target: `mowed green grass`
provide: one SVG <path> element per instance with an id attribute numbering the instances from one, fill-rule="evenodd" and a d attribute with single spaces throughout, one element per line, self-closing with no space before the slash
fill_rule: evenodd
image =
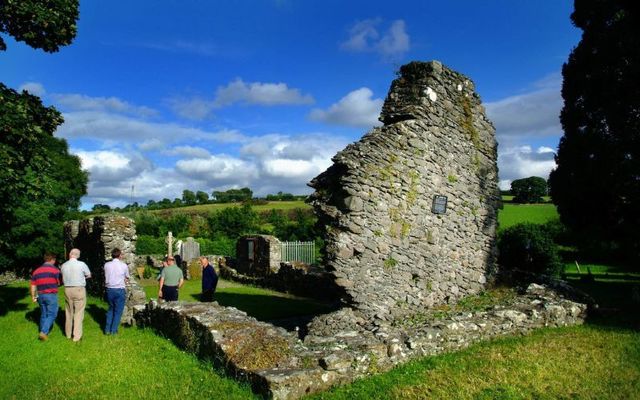
<path id="1" fill-rule="evenodd" d="M 100 300 L 91 297 L 85 320 L 85 334 L 81 343 L 75 344 L 65 338 L 61 328 L 62 312 L 48 342 L 37 341 L 37 307 L 29 302 L 26 282 L 0 288 L 0 360 L 4 361 L 0 373 L 0 399 L 105 399 L 109 398 L 142 399 L 247 399 L 256 398 L 247 386 L 225 377 L 208 362 L 199 360 L 175 347 L 172 343 L 149 330 L 134 328 L 121 328 L 119 335 L 112 337 L 103 336 L 100 329 L 106 305 Z M 370 377 L 311 397 L 321 399 L 636 399 L 640 397 L 640 333 L 629 329 L 595 324 L 583 326 L 555 329 L 544 329 L 523 337 L 508 338 L 475 345 L 464 351 L 417 360 L 380 375 Z"/>
<path id="2" fill-rule="evenodd" d="M 559 218 L 555 205 L 550 203 L 532 204 L 524 204 L 504 203 L 504 207 L 499 212 L 498 217 L 499 231 L 519 223 L 526 222 L 542 224 Z"/>
<path id="3" fill-rule="evenodd" d="M 30 302 L 27 282 L 0 288 L 0 399 L 248 399 L 254 397 L 249 387 L 223 376 L 208 363 L 178 349 L 173 343 L 146 329 L 121 328 L 117 336 L 104 336 L 101 330 L 106 308 L 105 302 L 90 297 L 85 316 L 83 339 L 77 344 L 65 338 L 63 325 L 64 313 L 62 308 L 58 315 L 58 320 L 47 342 L 37 341 L 39 311 L 37 306 Z M 59 305 L 65 304 L 61 293 Z"/>

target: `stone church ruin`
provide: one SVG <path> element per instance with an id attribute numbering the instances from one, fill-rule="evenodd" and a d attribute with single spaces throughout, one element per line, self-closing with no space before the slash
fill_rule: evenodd
<path id="1" fill-rule="evenodd" d="M 288 271 L 271 263 L 279 256 L 271 251 L 271 237 L 254 236 L 243 238 L 238 256 L 249 262 L 246 273 L 253 271 L 270 279 L 288 275 L 307 292 L 322 291 L 340 300 L 341 309 L 316 317 L 307 325 L 306 336 L 258 320 L 237 309 L 212 303 L 151 301 L 144 307 L 132 303 L 136 324 L 153 328 L 183 349 L 223 366 L 230 375 L 249 382 L 254 391 L 268 398 L 293 399 L 387 369 L 413 358 L 460 349 L 476 342 L 515 333 L 525 333 L 542 326 L 562 326 L 583 323 L 587 308 L 542 285 L 532 284 L 521 294 L 512 293 L 499 304 L 472 311 L 443 313 L 433 309 L 482 291 L 496 274 L 496 233 L 498 201 L 495 130 L 486 117 L 471 80 L 435 61 L 410 63 L 401 67 L 385 101 L 380 118 L 384 125 L 371 131 L 333 157 L 334 164 L 310 183 L 315 190 L 309 199 L 325 231 L 325 269 L 317 275 L 328 283 L 324 286 L 304 270 Z M 103 263 L 110 246 L 132 244 L 136 233 L 129 221 L 96 217 L 92 220 L 68 223 L 65 229 L 68 244 L 93 251 L 97 262 Z M 124 239 L 112 232 L 123 229 Z"/>
<path id="2" fill-rule="evenodd" d="M 333 158 L 334 164 L 310 183 L 315 190 L 310 199 L 322 226 L 326 226 L 325 235 L 327 268 L 335 275 L 336 283 L 347 291 L 345 303 L 369 318 L 391 320 L 481 291 L 494 272 L 496 257 L 495 241 L 499 195 L 497 184 L 497 146 L 493 128 L 470 79 L 434 62 L 411 62 L 401 67 L 398 78 L 393 81 L 379 118 L 384 125 L 369 132 L 359 141 L 346 147 Z"/>

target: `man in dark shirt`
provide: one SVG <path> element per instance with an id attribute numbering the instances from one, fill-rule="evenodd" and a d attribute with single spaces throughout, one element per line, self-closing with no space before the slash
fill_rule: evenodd
<path id="1" fill-rule="evenodd" d="M 32 300 L 35 304 L 36 300 L 40 307 L 41 314 L 39 324 L 39 339 L 43 341 L 47 340 L 58 313 L 58 288 L 60 284 L 60 270 L 55 266 L 56 258 L 55 254 L 47 252 L 44 256 L 44 264 L 34 270 L 32 274 L 30 288 Z"/>
<path id="2" fill-rule="evenodd" d="M 208 302 L 213 301 L 213 297 L 218 281 L 218 277 L 213 266 L 211 266 L 207 257 L 201 256 L 199 260 L 203 269 L 202 272 L 202 293 L 201 297 L 202 301 Z"/>

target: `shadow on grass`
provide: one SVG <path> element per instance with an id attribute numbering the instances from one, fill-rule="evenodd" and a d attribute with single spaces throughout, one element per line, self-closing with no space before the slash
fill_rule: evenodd
<path id="1" fill-rule="evenodd" d="M 97 306 L 99 305 L 93 304 L 88 304 L 85 310 L 91 317 L 99 326 L 100 330 L 104 332 L 106 321 L 106 310 L 102 307 Z"/>
<path id="2" fill-rule="evenodd" d="M 304 299 L 290 298 L 274 296 L 254 294 L 243 294 L 223 292 L 216 292 L 213 297 L 213 301 L 215 301 L 222 306 L 234 307 L 243 311 L 257 319 L 263 321 L 273 321 L 273 320 L 312 316 L 323 314 L 334 310 L 335 308 L 330 305 Z M 200 301 L 200 294 L 191 294 L 184 297 L 189 297 L 188 301 L 193 300 Z"/>
<path id="3" fill-rule="evenodd" d="M 28 296 L 29 290 L 28 288 L 20 287 L 16 287 L 0 286 L 0 316 L 4 316 L 11 311 L 22 311 L 28 308 L 27 304 L 19 303 L 23 299 Z"/>
<path id="4" fill-rule="evenodd" d="M 65 319 L 64 302 L 59 302 L 58 307 L 58 311 L 51 331 L 49 335 L 53 334 L 55 330 L 53 328 L 57 326 L 61 335 L 65 337 Z M 35 308 L 25 314 L 25 319 L 28 321 L 33 323 L 36 329 L 36 331 L 39 330 L 39 326 L 41 313 L 39 305 L 35 307 Z"/>
<path id="5" fill-rule="evenodd" d="M 586 323 L 599 326 L 632 329 L 640 329 L 640 313 L 638 313 L 638 309 L 640 298 L 636 298 L 640 293 L 640 280 L 635 279 L 629 280 L 622 280 L 612 281 L 599 279 L 596 277 L 594 281 L 584 281 L 577 279 L 569 279 L 568 282 L 573 286 L 591 295 L 597 303 L 598 307 L 590 311 Z"/>

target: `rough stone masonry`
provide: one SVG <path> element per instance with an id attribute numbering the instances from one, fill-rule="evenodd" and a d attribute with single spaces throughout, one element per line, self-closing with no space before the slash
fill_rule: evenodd
<path id="1" fill-rule="evenodd" d="M 93 277 L 87 280 L 87 289 L 90 293 L 102 297 L 105 292 L 105 283 L 104 266 L 105 262 L 111 260 L 111 251 L 115 248 L 119 248 L 124 253 L 123 260 L 129 267 L 131 278 L 127 287 L 127 297 L 121 322 L 128 324 L 133 324 L 133 306 L 145 304 L 146 300 L 145 292 L 135 279 L 135 244 L 137 239 L 134 221 L 127 217 L 115 215 L 109 215 L 80 220 L 65 221 L 64 227 L 65 254 L 75 247 L 81 249 L 81 260 L 85 261 L 89 267 Z"/>
<path id="2" fill-rule="evenodd" d="M 480 292 L 494 273 L 496 254 L 495 242 L 499 193 L 497 182 L 497 146 L 493 128 L 470 79 L 434 61 L 410 63 L 401 67 L 385 101 L 380 118 L 384 125 L 369 132 L 359 141 L 346 147 L 333 158 L 334 165 L 309 183 L 315 190 L 310 200 L 321 223 L 325 227 L 326 262 L 338 285 L 346 290 L 345 303 L 366 318 L 391 321 L 438 304 L 452 302 L 464 296 Z"/>

